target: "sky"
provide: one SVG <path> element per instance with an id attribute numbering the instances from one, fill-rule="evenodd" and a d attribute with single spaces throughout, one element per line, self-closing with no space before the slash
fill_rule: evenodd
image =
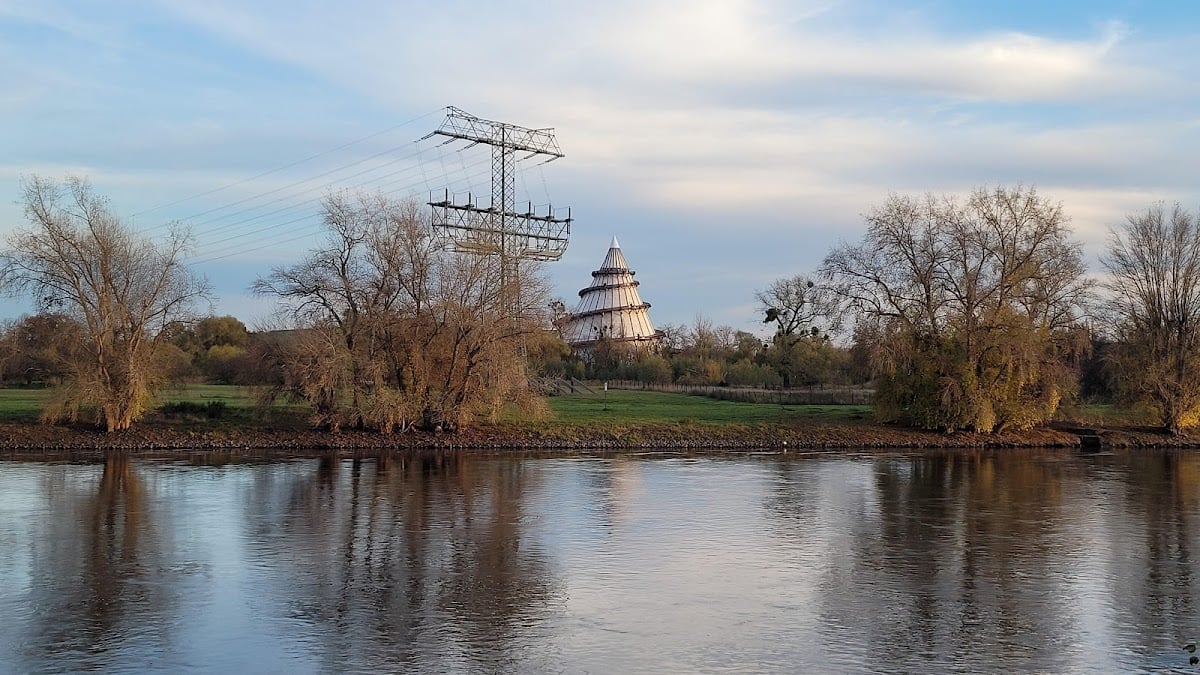
<path id="1" fill-rule="evenodd" d="M 638 279 L 655 324 L 692 324 L 698 316 L 742 330 L 765 332 L 753 295 L 778 277 L 812 272 L 838 241 L 858 241 L 866 231 L 862 215 L 893 193 L 965 193 L 980 186 L 1025 185 L 1062 204 L 1095 272 L 1111 226 L 1161 201 L 1200 208 L 1200 4 L 1127 0 L 1036 2 L 838 0 L 634 0 L 529 2 L 349 0 L 343 2 L 204 0 L 0 0 L 0 237 L 26 225 L 18 199 L 29 176 L 85 176 L 132 228 L 155 238 L 174 220 L 188 224 L 197 238 L 191 261 L 215 286 L 217 314 L 233 314 L 252 326 L 271 314 L 273 303 L 248 292 L 255 277 L 299 259 L 320 241 L 319 200 L 332 191 L 361 190 L 426 201 L 430 192 L 488 192 L 488 150 L 422 138 L 439 127 L 450 105 L 481 117 L 535 128 L 552 127 L 565 157 L 545 165 L 521 163 L 517 200 L 572 208 L 572 240 L 562 259 L 547 266 L 556 294 L 573 306 L 616 235 Z M 2 298 L 0 319 L 33 310 L 24 298 Z"/>

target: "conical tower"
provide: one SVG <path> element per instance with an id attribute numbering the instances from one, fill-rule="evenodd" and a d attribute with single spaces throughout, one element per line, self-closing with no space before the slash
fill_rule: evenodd
<path id="1" fill-rule="evenodd" d="M 613 343 L 623 343 L 642 348 L 654 348 L 661 337 L 653 328 L 648 311 L 651 305 L 642 301 L 638 289 L 640 282 L 634 279 L 635 273 L 630 268 L 615 236 L 600 269 L 592 272 L 593 282 L 579 292 L 580 302 L 562 325 L 564 339 L 577 349 L 588 349 L 603 340 Z"/>

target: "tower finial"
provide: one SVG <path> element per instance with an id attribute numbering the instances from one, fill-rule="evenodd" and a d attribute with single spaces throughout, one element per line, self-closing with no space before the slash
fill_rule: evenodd
<path id="1" fill-rule="evenodd" d="M 618 241 L 616 236 L 614 234 L 614 236 L 611 243 L 610 248 L 615 248 L 619 249 L 620 245 Z"/>

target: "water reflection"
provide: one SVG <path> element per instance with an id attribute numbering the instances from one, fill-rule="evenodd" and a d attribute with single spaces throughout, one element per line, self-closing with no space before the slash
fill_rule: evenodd
<path id="1" fill-rule="evenodd" d="M 489 458 L 450 453 L 368 456 L 259 463 L 137 462 L 116 455 L 101 465 L 0 464 L 0 616 L 0 671 L 365 672 L 391 671 L 652 672 L 734 671 L 879 672 L 1020 671 L 1050 672 L 1191 670 L 1180 644 L 1200 636 L 1196 602 L 1200 455 L 1175 451 L 1100 455 L 1001 451 L 852 456 L 683 458 L 608 457 L 567 459 Z"/>
<path id="2" fill-rule="evenodd" d="M 286 570 L 286 574 L 270 574 L 274 585 L 270 592 L 287 616 L 313 624 L 312 638 L 319 643 L 323 669 L 342 671 L 356 663 L 434 663 L 456 668 L 468 663 L 490 668 L 515 660 L 523 647 L 519 633 L 553 602 L 554 583 L 541 552 L 526 543 L 522 531 L 524 495 L 537 485 L 521 462 L 474 464 L 461 454 L 432 454 L 420 456 L 355 459 L 345 465 L 331 458 L 321 459 L 311 476 L 255 492 L 254 502 L 243 505 L 254 521 L 246 542 L 256 560 L 271 570 Z"/>
<path id="3" fill-rule="evenodd" d="M 32 643 L 53 660 L 63 659 L 87 669 L 112 666 L 107 652 L 138 644 L 146 648 L 157 639 L 170 639 L 156 619 L 170 612 L 172 589 L 161 583 L 165 572 L 164 555 L 168 544 L 156 522 L 151 498 L 128 457 L 117 454 L 106 459 L 96 478 L 94 471 L 80 481 L 64 481 L 57 475 L 46 476 L 44 497 L 48 500 L 47 518 L 40 524 L 48 529 L 42 536 L 30 541 L 32 565 L 29 570 L 28 605 Z"/>
<path id="4" fill-rule="evenodd" d="M 835 464 L 842 475 L 836 483 L 820 473 L 830 463 L 778 464 L 779 480 L 766 502 L 782 533 L 808 551 L 808 568 L 821 571 L 811 583 L 826 647 L 847 668 L 864 663 L 881 672 L 1012 669 L 1059 672 L 1165 667 L 1187 664 L 1178 647 L 1196 633 L 1194 548 L 1200 465 L 1195 454 L 1153 453 L 1094 458 L 1009 451 L 941 453 Z"/>

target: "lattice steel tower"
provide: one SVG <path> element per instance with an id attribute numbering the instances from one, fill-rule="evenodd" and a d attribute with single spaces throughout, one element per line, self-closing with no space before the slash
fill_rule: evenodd
<path id="1" fill-rule="evenodd" d="M 500 256 L 502 274 L 510 275 L 520 260 L 558 260 L 567 247 L 572 219 L 568 208 L 566 218 L 559 217 L 549 204 L 544 215 L 536 214 L 530 202 L 524 212 L 517 212 L 515 205 L 515 175 L 517 162 L 543 156 L 543 164 L 563 157 L 551 128 L 533 129 L 479 118 L 454 107 L 448 107 L 448 113 L 440 127 L 421 140 L 438 135 L 448 137 L 447 144 L 456 140 L 470 141 L 468 148 L 479 144 L 492 146 L 491 202 L 487 207 L 479 206 L 475 197 L 468 193 L 464 202 L 446 190 L 440 200 L 431 198 L 434 232 L 459 252 Z M 517 153 L 528 153 L 518 158 Z"/>

